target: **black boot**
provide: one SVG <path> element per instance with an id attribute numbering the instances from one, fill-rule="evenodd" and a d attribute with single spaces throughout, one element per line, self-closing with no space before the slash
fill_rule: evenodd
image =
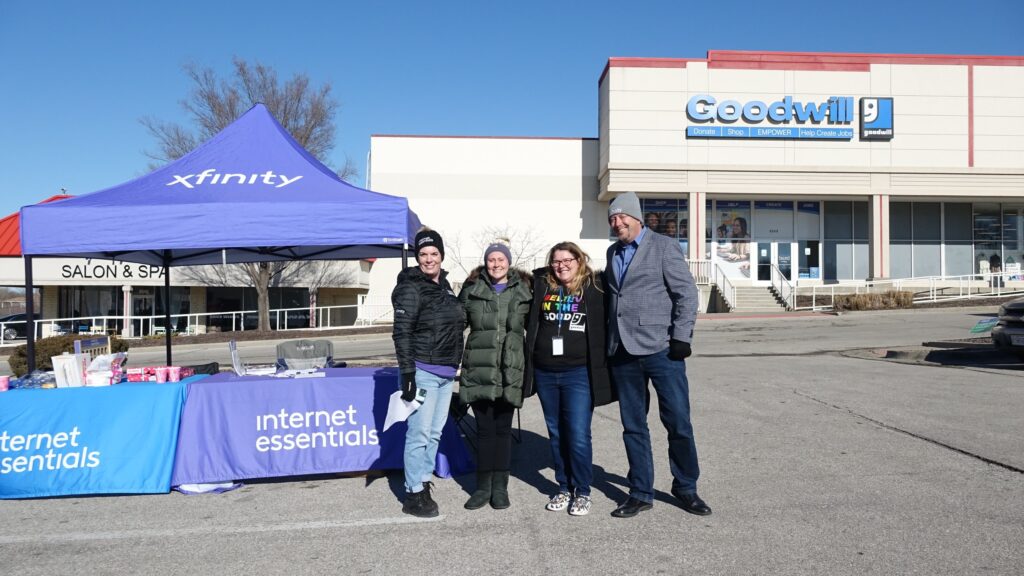
<path id="1" fill-rule="evenodd" d="M 493 473 L 489 471 L 478 471 L 477 476 L 477 485 L 476 489 L 464 506 L 466 509 L 475 510 L 483 507 L 491 501 L 492 491 L 492 477 Z"/>
<path id="2" fill-rule="evenodd" d="M 510 507 L 510 502 L 507 490 L 510 472 L 506 471 L 498 471 L 494 472 L 492 477 L 490 503 L 492 508 L 497 509 L 505 509 Z"/>
<path id="3" fill-rule="evenodd" d="M 437 506 L 430 496 L 428 487 L 425 485 L 423 491 L 412 493 L 408 493 L 403 506 L 403 513 L 409 514 L 421 518 L 431 518 L 439 516 L 439 511 Z"/>

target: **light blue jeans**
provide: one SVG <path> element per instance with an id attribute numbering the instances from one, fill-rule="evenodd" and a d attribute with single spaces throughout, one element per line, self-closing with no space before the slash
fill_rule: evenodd
<path id="1" fill-rule="evenodd" d="M 425 392 L 424 402 L 407 420 L 408 427 L 405 444 L 404 461 L 405 486 L 407 492 L 415 493 L 423 490 L 423 482 L 431 479 L 435 466 L 435 462 L 442 430 L 447 420 L 453 391 L 453 379 L 448 379 L 417 369 L 415 375 L 417 389 Z"/>

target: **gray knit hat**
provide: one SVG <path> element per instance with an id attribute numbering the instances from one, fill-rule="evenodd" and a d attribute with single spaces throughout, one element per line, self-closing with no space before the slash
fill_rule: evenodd
<path id="1" fill-rule="evenodd" d="M 616 214 L 625 214 L 634 218 L 639 221 L 643 222 L 643 217 L 639 199 L 634 192 L 626 192 L 613 199 L 609 206 L 608 213 L 609 220 Z"/>
<path id="2" fill-rule="evenodd" d="M 496 242 L 489 245 L 486 249 L 484 255 L 484 263 L 486 264 L 488 258 L 491 253 L 498 252 L 503 254 L 510 265 L 512 261 L 510 250 L 507 245 L 499 242 Z"/>

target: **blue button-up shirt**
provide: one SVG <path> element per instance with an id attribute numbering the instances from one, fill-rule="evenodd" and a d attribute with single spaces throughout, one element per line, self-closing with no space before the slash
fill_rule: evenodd
<path id="1" fill-rule="evenodd" d="M 647 228 L 642 227 L 640 232 L 636 238 L 631 242 L 627 244 L 620 243 L 616 250 L 613 260 L 613 271 L 616 276 L 618 286 L 622 286 L 624 277 L 633 258 L 637 250 L 645 235 Z"/>

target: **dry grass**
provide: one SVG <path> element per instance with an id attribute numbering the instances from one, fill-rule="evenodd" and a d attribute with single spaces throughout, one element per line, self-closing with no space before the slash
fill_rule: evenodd
<path id="1" fill-rule="evenodd" d="M 878 310 L 909 308 L 913 307 L 913 293 L 909 291 L 894 291 L 890 290 L 882 293 L 858 294 L 843 294 L 834 296 L 833 309 L 839 311 Z"/>

